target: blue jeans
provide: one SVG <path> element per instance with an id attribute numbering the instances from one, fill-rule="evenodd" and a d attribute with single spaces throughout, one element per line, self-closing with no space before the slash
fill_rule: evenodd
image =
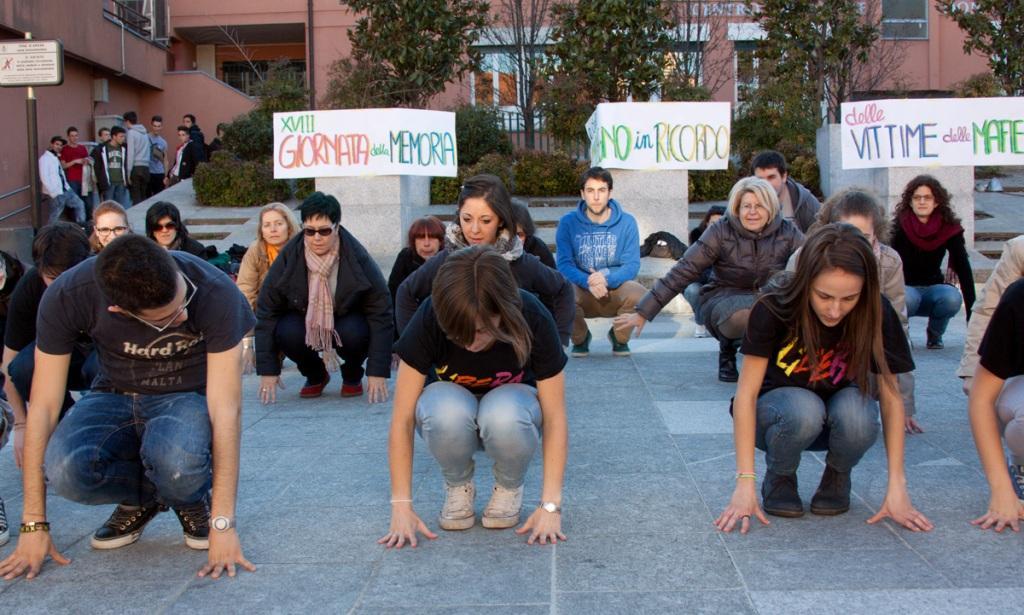
<path id="1" fill-rule="evenodd" d="M 122 205 L 123 208 L 127 209 L 131 207 L 132 203 L 130 193 L 127 187 L 122 184 L 111 184 L 103 194 L 103 200 L 112 200 L 117 202 Z"/>
<path id="2" fill-rule="evenodd" d="M 936 284 L 929 286 L 906 286 L 906 302 L 908 317 L 922 316 L 928 317 L 927 332 L 935 336 L 943 335 L 951 318 L 959 312 L 963 300 L 960 291 L 953 286 L 946 284 Z"/>
<path id="3" fill-rule="evenodd" d="M 494 460 L 493 470 L 496 482 L 504 488 L 515 489 L 522 485 L 529 464 L 539 444 L 542 417 L 536 390 L 531 386 L 520 384 L 506 384 L 491 390 L 479 399 L 462 386 L 447 382 L 434 382 L 423 390 L 416 407 L 416 427 L 431 453 L 440 465 L 446 482 L 454 487 L 472 481 L 475 466 L 472 455 L 481 448 Z"/>
<path id="4" fill-rule="evenodd" d="M 89 391 L 99 370 L 98 357 L 95 350 L 86 355 L 76 349 L 71 352 L 66 388 L 64 407 L 65 412 L 73 403 L 69 391 Z M 34 353 L 37 345 L 33 342 L 18 352 L 7 368 L 12 384 L 24 402 L 30 401 L 30 393 L 34 369 Z"/>
<path id="5" fill-rule="evenodd" d="M 85 204 L 79 196 L 70 190 L 68 190 L 54 197 L 49 197 L 49 216 L 47 224 L 52 224 L 60 218 L 65 209 L 71 210 L 75 222 L 81 225 L 85 223 L 86 219 Z"/>
<path id="6" fill-rule="evenodd" d="M 791 475 L 797 471 L 803 450 L 827 450 L 826 463 L 841 472 L 849 472 L 876 440 L 880 429 L 878 404 L 872 398 L 862 395 L 857 387 L 847 387 L 837 392 L 826 402 L 815 392 L 799 387 L 780 387 L 761 395 L 757 402 L 756 446 L 765 452 L 768 469 L 776 474 Z"/>
<path id="7" fill-rule="evenodd" d="M 278 320 L 274 333 L 275 345 L 290 359 L 295 362 L 301 374 L 311 383 L 322 383 L 328 376 L 326 367 L 319 355 L 305 343 L 306 330 L 305 314 L 298 312 L 288 312 Z M 366 360 L 369 352 L 370 332 L 368 323 L 364 315 L 359 313 L 350 313 L 340 317 L 335 316 L 335 328 L 340 337 L 342 343 L 341 347 L 336 349 L 339 358 L 342 362 L 341 371 L 343 382 L 349 384 L 357 384 L 361 382 L 364 373 L 363 364 Z"/>
<path id="8" fill-rule="evenodd" d="M 85 504 L 105 504 L 148 505 L 155 501 L 171 507 L 182 507 L 199 503 L 206 498 L 212 483 L 211 464 L 211 430 L 206 397 L 197 393 L 176 393 L 160 395 L 142 395 L 92 392 L 81 399 L 58 425 L 51 438 L 45 453 L 45 475 L 51 490 L 66 499 Z"/>
<path id="9" fill-rule="evenodd" d="M 699 282 L 692 282 L 684 289 L 683 296 L 692 308 L 695 322 L 698 326 L 703 325 L 703 320 L 700 313 L 701 309 L 700 294 L 703 284 Z"/>

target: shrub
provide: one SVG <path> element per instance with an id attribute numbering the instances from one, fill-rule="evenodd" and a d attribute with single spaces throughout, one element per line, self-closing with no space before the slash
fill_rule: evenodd
<path id="1" fill-rule="evenodd" d="M 475 164 L 488 154 L 510 155 L 512 151 L 511 141 L 503 130 L 499 113 L 496 108 L 482 105 L 475 106 L 465 105 L 456 109 L 456 136 L 459 161 L 462 165 L 470 166 Z"/>
<path id="2" fill-rule="evenodd" d="M 269 161 L 243 161 L 236 158 L 228 152 L 221 151 L 214 154 L 210 162 L 198 165 L 193 180 L 193 186 L 198 202 L 208 206 L 221 206 L 238 207 L 261 206 L 269 202 L 286 200 L 290 195 L 291 191 L 286 181 L 273 179 L 273 167 Z"/>
<path id="3" fill-rule="evenodd" d="M 304 178 L 296 180 L 294 187 L 294 197 L 301 201 L 310 195 L 315 191 L 315 180 L 312 178 Z"/>
<path id="4" fill-rule="evenodd" d="M 727 199 L 730 191 L 740 175 L 736 167 L 730 163 L 729 169 L 706 171 L 689 171 L 689 202 L 719 201 Z"/>
<path id="5" fill-rule="evenodd" d="M 432 204 L 453 204 L 457 202 L 461 183 L 461 177 L 434 177 L 431 179 L 430 196 Z"/>
<path id="6" fill-rule="evenodd" d="M 561 153 L 549 153 L 527 150 L 522 150 L 517 153 L 513 169 L 515 194 L 526 196 L 561 196 L 578 194 L 578 184 L 580 176 L 587 165 L 583 163 L 577 164 L 568 155 Z"/>
<path id="7" fill-rule="evenodd" d="M 475 164 L 462 167 L 460 171 L 460 178 L 464 180 L 466 178 L 481 174 L 488 174 L 497 176 L 503 182 L 510 193 L 516 189 L 515 182 L 513 178 L 513 170 L 514 160 L 511 156 L 493 153 L 484 156 Z"/>
<path id="8" fill-rule="evenodd" d="M 953 84 L 952 88 L 956 97 L 963 98 L 986 97 L 996 97 L 1005 95 L 1001 81 L 993 74 L 989 72 L 975 74 L 957 83 Z"/>

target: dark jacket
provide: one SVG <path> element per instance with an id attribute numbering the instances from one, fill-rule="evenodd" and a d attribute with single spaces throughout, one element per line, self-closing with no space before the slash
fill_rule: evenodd
<path id="1" fill-rule="evenodd" d="M 107 168 L 106 151 L 105 144 L 99 143 L 90 151 L 90 156 L 93 161 L 92 169 L 96 180 L 98 193 L 101 195 L 110 188 L 110 183 Z"/>
<path id="2" fill-rule="evenodd" d="M 189 140 L 186 144 L 182 156 L 181 161 L 177 169 L 179 179 L 187 179 L 193 176 L 197 165 L 205 159 L 203 152 L 203 145 L 193 140 Z"/>
<path id="3" fill-rule="evenodd" d="M 550 268 L 555 269 L 556 265 L 554 257 L 547 244 L 535 235 L 526 238 L 524 242 L 524 251 L 534 255 L 538 257 L 542 263 Z"/>
<path id="4" fill-rule="evenodd" d="M 555 320 L 563 345 L 568 343 L 575 314 L 575 294 L 571 283 L 557 270 L 547 267 L 535 255 L 525 252 L 518 258 L 510 262 L 510 268 L 520 288 L 536 295 L 547 308 Z M 433 281 L 448 254 L 447 248 L 429 259 L 406 279 L 398 288 L 396 303 L 396 320 L 399 333 L 403 330 L 422 301 L 430 295 Z"/>
<path id="5" fill-rule="evenodd" d="M 187 237 L 176 250 L 186 252 L 203 259 L 207 259 L 208 251 L 206 246 L 191 237 Z"/>
<path id="6" fill-rule="evenodd" d="M 712 295 L 757 292 L 774 272 L 784 270 L 791 254 L 802 245 L 804 236 L 794 224 L 778 215 L 761 233 L 754 233 L 743 228 L 740 219 L 727 215 L 706 230 L 696 242 L 692 244 L 665 277 L 661 278 L 637 305 L 636 311 L 650 322 L 670 300 L 699 278 L 705 269 L 712 268 L 710 280 L 701 290 L 702 301 Z"/>
<path id="7" fill-rule="evenodd" d="M 786 185 L 794 211 L 794 216 L 793 220 L 801 232 L 806 233 L 809 228 L 814 222 L 818 211 L 821 205 L 817 198 L 806 187 L 787 176 Z"/>
<path id="8" fill-rule="evenodd" d="M 391 301 L 385 281 L 379 269 L 364 247 L 345 229 L 341 227 L 337 284 L 334 300 L 334 314 L 339 317 L 351 313 L 361 313 L 366 317 L 370 332 L 369 353 L 366 370 L 367 376 L 390 377 L 391 347 L 394 339 Z M 305 258 L 304 236 L 300 233 L 285 245 L 268 271 L 257 300 L 256 314 L 257 318 L 255 347 L 257 373 L 261 375 L 279 375 L 281 367 L 278 360 L 278 349 L 274 341 L 274 332 L 279 318 L 290 311 L 305 314 L 308 306 L 308 271 Z"/>
<path id="9" fill-rule="evenodd" d="M 198 144 L 195 150 L 196 162 L 205 162 L 209 160 L 207 145 L 205 141 L 205 137 L 198 125 L 193 124 L 189 130 L 189 134 L 190 142 Z"/>
<path id="10" fill-rule="evenodd" d="M 976 298 L 973 272 L 966 249 L 964 234 L 962 230 L 948 239 L 942 247 L 932 251 L 924 251 L 914 245 L 906 235 L 897 221 L 893 226 L 892 236 L 890 244 L 899 254 L 903 263 L 904 282 L 906 286 L 928 286 L 945 283 L 945 276 L 941 267 L 943 259 L 948 251 L 949 257 L 948 265 L 958 277 L 965 306 L 966 318 L 970 318 L 971 310 Z"/>
<path id="11" fill-rule="evenodd" d="M 397 305 L 396 298 L 398 289 L 404 280 L 426 262 L 412 248 L 406 247 L 399 252 L 394 263 L 388 279 L 388 286 L 393 302 Z"/>

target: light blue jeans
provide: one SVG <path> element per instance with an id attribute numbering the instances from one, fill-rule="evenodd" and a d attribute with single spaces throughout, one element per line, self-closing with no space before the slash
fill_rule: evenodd
<path id="1" fill-rule="evenodd" d="M 703 286 L 702 282 L 691 282 L 684 290 L 683 295 L 685 299 L 689 304 L 693 310 L 694 320 L 696 325 L 703 325 L 703 320 L 701 317 L 701 310 L 700 293 Z"/>
<path id="2" fill-rule="evenodd" d="M 870 397 L 862 395 L 857 387 L 847 387 L 837 392 L 826 402 L 815 392 L 799 387 L 780 387 L 761 395 L 757 402 L 756 447 L 765 452 L 768 469 L 779 475 L 792 475 L 797 471 L 803 450 L 827 450 L 826 463 L 838 471 L 849 472 L 876 440 L 880 429 L 878 404 Z"/>
<path id="3" fill-rule="evenodd" d="M 85 504 L 108 504 L 145 505 L 157 501 L 171 507 L 189 506 L 204 500 L 212 484 L 211 463 L 211 430 L 206 397 L 197 393 L 176 393 L 161 395 L 141 395 L 91 392 L 78 401 L 58 425 L 45 452 L 45 475 L 51 490 L 66 499 Z"/>
<path id="4" fill-rule="evenodd" d="M 1003 431 L 1003 437 L 1010 452 L 1011 462 L 1016 465 L 1024 465 L 1024 376 L 1015 376 L 1006 381 L 996 403 L 997 414 Z"/>
<path id="5" fill-rule="evenodd" d="M 927 332 L 935 336 L 942 336 L 946 329 L 951 318 L 959 312 L 962 301 L 961 292 L 953 286 L 946 284 L 937 284 L 929 286 L 907 286 L 905 295 L 908 317 L 921 316 L 928 317 Z"/>
<path id="6" fill-rule="evenodd" d="M 475 467 L 473 456 L 476 451 L 481 449 L 494 460 L 493 470 L 496 482 L 504 488 L 515 489 L 522 485 L 530 462 L 539 445 L 542 416 L 535 388 L 521 384 L 506 384 L 491 390 L 479 399 L 462 386 L 447 382 L 434 382 L 424 389 L 416 405 L 416 427 L 432 455 L 440 465 L 446 482 L 454 487 L 472 481 Z"/>

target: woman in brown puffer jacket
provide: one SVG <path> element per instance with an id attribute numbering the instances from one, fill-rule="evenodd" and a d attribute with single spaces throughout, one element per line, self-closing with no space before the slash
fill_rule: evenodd
<path id="1" fill-rule="evenodd" d="M 646 322 L 653 319 L 667 303 L 710 267 L 712 271 L 710 281 L 701 290 L 701 315 L 707 328 L 720 342 L 719 365 L 719 380 L 726 382 L 737 381 L 736 354 L 739 340 L 743 337 L 749 314 L 760 289 L 773 273 L 784 269 L 790 256 L 803 243 L 803 235 L 795 225 L 782 217 L 776 192 L 767 181 L 749 176 L 737 182 L 731 190 L 726 216 L 708 228 L 664 277 L 659 280 L 637 305 L 637 313 L 620 316 L 615 321 L 615 328 L 636 327 L 638 333 Z"/>

